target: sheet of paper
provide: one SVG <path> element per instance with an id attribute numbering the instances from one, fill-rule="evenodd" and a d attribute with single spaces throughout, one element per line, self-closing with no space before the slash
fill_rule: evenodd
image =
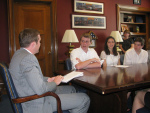
<path id="1" fill-rule="evenodd" d="M 117 67 L 126 68 L 130 66 L 122 65 L 115 65 L 115 67 Z"/>
<path id="2" fill-rule="evenodd" d="M 63 78 L 62 82 L 66 83 L 73 79 L 74 78 L 81 76 L 83 76 L 83 72 L 77 72 L 73 71 L 65 75 L 64 76 L 64 80 Z"/>

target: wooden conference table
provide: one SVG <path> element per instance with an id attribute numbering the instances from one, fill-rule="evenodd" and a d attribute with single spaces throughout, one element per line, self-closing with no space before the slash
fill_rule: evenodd
<path id="1" fill-rule="evenodd" d="M 101 68 L 97 68 L 80 70 L 76 70 L 76 71 L 85 73 L 84 74 L 84 76 L 76 78 L 71 81 L 71 83 L 76 84 L 85 88 L 86 88 L 87 91 L 89 96 L 90 96 L 91 102 L 90 107 L 88 113 L 126 113 L 127 109 L 127 92 L 130 91 L 139 89 L 143 88 L 147 88 L 150 87 L 150 64 L 146 64 L 148 63 L 144 64 L 139 64 L 129 65 L 129 67 L 125 68 L 118 67 L 112 66 L 105 67 Z M 55 73 L 64 75 L 70 72 L 71 71 L 64 70 L 60 70 Z"/>

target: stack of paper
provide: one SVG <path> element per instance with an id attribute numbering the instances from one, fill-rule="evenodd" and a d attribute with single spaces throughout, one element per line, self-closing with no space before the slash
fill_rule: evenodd
<path id="1" fill-rule="evenodd" d="M 63 78 L 62 82 L 66 83 L 73 79 L 74 78 L 81 76 L 83 76 L 83 72 L 78 72 L 72 71 L 74 72 L 71 72 L 64 76 L 64 80 Z"/>

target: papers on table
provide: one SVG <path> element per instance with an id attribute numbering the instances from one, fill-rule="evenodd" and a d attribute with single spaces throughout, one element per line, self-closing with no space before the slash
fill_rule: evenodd
<path id="1" fill-rule="evenodd" d="M 126 68 L 130 66 L 122 65 L 115 65 L 115 67 L 117 67 Z"/>
<path id="2" fill-rule="evenodd" d="M 73 79 L 74 78 L 81 76 L 83 76 L 83 72 L 76 72 L 74 71 L 69 73 L 65 75 L 64 76 L 64 80 L 63 78 L 62 82 L 66 83 Z"/>

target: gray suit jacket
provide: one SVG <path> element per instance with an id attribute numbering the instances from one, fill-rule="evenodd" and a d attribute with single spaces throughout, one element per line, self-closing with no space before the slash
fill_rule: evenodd
<path id="1" fill-rule="evenodd" d="M 32 54 L 25 50 L 26 49 L 20 48 L 22 49 L 17 50 L 14 55 L 11 61 L 9 69 L 10 73 L 11 73 L 14 84 L 19 95 L 19 97 L 22 97 L 37 94 L 39 95 L 49 91 L 51 91 L 55 92 L 57 86 L 55 82 L 48 83 L 46 77 L 43 77 L 40 66 L 36 57 Z M 25 113 L 52 113 L 52 109 L 49 97 L 46 97 L 42 98 L 34 100 L 28 102 L 22 103 L 23 111 Z"/>

